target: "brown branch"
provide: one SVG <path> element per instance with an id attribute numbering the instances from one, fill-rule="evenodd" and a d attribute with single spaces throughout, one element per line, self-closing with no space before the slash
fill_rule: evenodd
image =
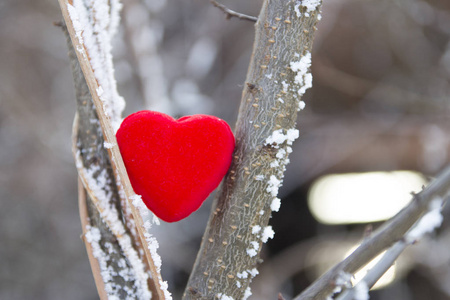
<path id="1" fill-rule="evenodd" d="M 210 1 L 213 5 L 221 10 L 226 14 L 226 18 L 229 19 L 233 18 L 231 17 L 236 17 L 242 20 L 245 20 L 253 22 L 257 22 L 257 18 L 252 16 L 247 15 L 240 13 L 237 12 L 230 9 L 214 0 L 210 0 Z"/>
<path id="2" fill-rule="evenodd" d="M 353 253 L 322 276 L 303 292 L 293 300 L 318 299 L 326 299 L 335 287 L 334 282 L 342 272 L 353 274 L 386 249 L 398 241 L 402 239 L 405 234 L 428 209 L 429 203 L 437 196 L 447 196 L 450 192 L 450 167 L 445 168 L 438 177 L 426 187 L 423 191 L 418 194 L 414 195 L 413 201 L 395 216 L 384 224 L 359 246 Z"/>
<path id="3" fill-rule="evenodd" d="M 127 206 L 131 212 L 132 219 L 125 215 L 128 219 L 126 223 L 132 222 L 135 224 L 138 234 L 136 242 L 140 247 L 144 254 L 143 261 L 148 267 L 150 288 L 153 293 L 153 299 L 166 299 L 165 289 L 158 268 L 155 264 L 150 249 L 141 215 L 133 205 L 132 200 L 135 194 L 132 188 L 122 160 L 110 119 L 105 110 L 105 105 L 100 98 L 101 89 L 92 67 L 89 52 L 81 38 L 84 31 L 75 31 L 74 25 L 68 10 L 69 2 L 65 0 L 59 0 L 60 7 L 74 48 L 78 50 L 75 52 L 84 77 L 85 83 L 89 89 L 96 115 L 96 119 L 86 118 L 82 119 L 86 122 L 93 121 L 97 123 L 99 132 L 85 132 L 94 136 L 101 136 L 105 143 L 98 143 L 93 145 L 103 150 L 111 165 L 111 170 L 100 169 L 100 171 L 107 171 L 107 175 L 111 175 L 108 180 L 108 184 L 112 183 L 123 192 L 124 196 L 128 202 Z M 112 204 L 117 211 L 118 224 L 108 224 L 110 230 L 117 229 L 115 225 L 124 225 L 120 221 L 124 207 L 120 204 L 121 200 L 119 195 L 119 199 Z M 120 229 L 119 232 L 113 232 L 119 243 L 128 239 L 134 239 L 126 232 Z M 95 199 L 97 196 L 90 185 L 84 180 L 85 187 L 94 203 L 99 204 Z M 80 179 L 87 178 L 80 171 Z M 95 180 L 99 173 L 93 173 L 93 179 Z M 95 205 L 101 214 L 101 206 Z M 107 187 L 99 186 L 106 192 Z M 122 248 L 122 251 L 131 250 Z M 81 76 L 76 76 L 75 81 Z M 106 142 L 109 146 L 105 147 Z"/>
<path id="4" fill-rule="evenodd" d="M 253 53 L 244 87 L 235 133 L 236 139 L 236 148 L 232 165 L 218 192 L 198 256 L 184 295 L 184 299 L 211 299 L 225 295 L 234 299 L 246 298 L 251 280 L 257 273 L 255 268 L 259 260 L 259 254 L 262 244 L 262 232 L 271 233 L 271 228 L 267 227 L 272 212 L 271 204 L 274 200 L 277 182 L 282 179 L 290 148 L 287 142 L 271 143 L 266 140 L 275 133 L 285 134 L 294 131 L 299 104 L 298 83 L 295 79 L 297 74 L 290 69 L 291 63 L 299 61 L 301 57 L 307 57 L 311 49 L 319 8 L 309 14 L 298 15 L 295 11 L 298 1 L 274 0 L 264 2 L 256 26 L 256 33 Z"/>

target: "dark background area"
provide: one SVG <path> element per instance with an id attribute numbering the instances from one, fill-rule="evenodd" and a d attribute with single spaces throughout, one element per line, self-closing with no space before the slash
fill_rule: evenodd
<path id="1" fill-rule="evenodd" d="M 306 202 L 310 186 L 319 176 L 332 173 L 404 170 L 413 170 L 432 177 L 449 162 L 450 64 L 450 2 L 439 0 L 325 0 L 312 55 L 313 88 L 305 94 L 306 109 L 299 113 L 298 126 L 301 137 L 296 141 L 280 195 L 282 199 L 281 211 L 274 213 L 271 224 L 277 234 L 263 249 L 260 273 L 252 285 L 253 299 L 274 299 L 279 290 L 288 298 L 304 289 L 321 272 L 339 260 L 339 255 L 360 239 L 367 224 L 327 225 L 318 223 L 310 213 Z M 64 36 L 52 23 L 62 19 L 57 1 L 5 0 L 0 6 L 0 299 L 98 299 L 83 243 L 77 205 L 77 176 L 71 152 L 71 128 L 75 110 L 74 92 Z M 206 0 L 124 0 L 122 25 L 114 43 L 114 56 L 119 92 L 127 101 L 126 115 L 141 109 L 161 110 L 176 116 L 198 113 L 214 114 L 234 125 L 253 43 L 254 28 L 252 23 L 233 19 L 229 20 Z M 372 293 L 372 299 L 450 299 L 450 276 L 450 230 L 445 223 L 438 233 L 416 245 L 404 254 L 397 280 L 390 286 Z M 163 276 L 177 300 L 180 296 L 192 266 L 209 213 L 210 199 L 192 217 L 175 224 L 162 223 L 154 232 L 160 243 L 160 253 L 163 259 Z M 234 10 L 257 16 L 262 0 L 222 0 L 223 4 Z"/>

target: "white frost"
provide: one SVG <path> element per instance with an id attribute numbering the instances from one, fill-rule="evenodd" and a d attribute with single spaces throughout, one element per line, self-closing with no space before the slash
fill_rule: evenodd
<path id="1" fill-rule="evenodd" d="M 233 300 L 235 299 L 231 297 L 221 293 L 220 293 L 218 294 L 217 295 L 219 300 Z"/>
<path id="2" fill-rule="evenodd" d="M 300 111 L 304 109 L 306 105 L 304 101 L 299 101 L 298 107 L 298 111 Z"/>
<path id="3" fill-rule="evenodd" d="M 116 145 L 113 143 L 104 142 L 104 146 L 106 149 L 110 149 L 114 147 Z"/>
<path id="4" fill-rule="evenodd" d="M 269 238 L 271 239 L 273 238 L 275 233 L 272 228 L 272 226 L 268 226 L 264 228 L 261 238 L 261 240 L 265 243 L 267 242 Z"/>
<path id="5" fill-rule="evenodd" d="M 364 281 L 360 281 L 354 288 L 354 292 L 353 299 L 356 300 L 367 300 L 370 298 L 369 295 L 369 289 L 366 282 Z"/>
<path id="6" fill-rule="evenodd" d="M 299 87 L 297 92 L 301 97 L 305 93 L 307 89 L 312 87 L 312 76 L 309 72 L 309 68 L 311 67 L 311 53 L 308 51 L 299 61 L 295 61 L 290 62 L 290 66 L 292 71 L 296 72 L 296 77 L 295 75 L 294 81 Z"/>
<path id="7" fill-rule="evenodd" d="M 119 1 L 97 0 L 74 0 L 73 5 L 67 4 L 70 19 L 72 20 L 78 41 L 87 51 L 94 74 L 99 86 L 96 90 L 98 96 L 102 102 L 104 111 L 109 117 L 114 130 L 119 128 L 121 121 L 121 114 L 125 106 L 125 102 L 122 97 L 118 94 L 116 82 L 114 75 L 114 70 L 111 51 L 112 47 L 111 42 L 114 35 L 117 30 L 121 5 Z M 86 59 L 87 57 L 83 48 L 77 48 L 77 51 L 81 52 Z"/>
<path id="8" fill-rule="evenodd" d="M 248 278 L 248 273 L 246 271 L 242 271 L 244 272 L 238 273 L 237 272 L 236 276 L 241 279 L 245 279 Z"/>
<path id="9" fill-rule="evenodd" d="M 255 178 L 255 180 L 260 181 L 262 181 L 264 179 L 264 175 L 256 175 Z"/>
<path id="10" fill-rule="evenodd" d="M 260 232 L 261 230 L 261 226 L 257 225 L 256 225 L 252 227 L 252 234 L 256 234 Z"/>
<path id="11" fill-rule="evenodd" d="M 281 185 L 281 181 L 273 175 L 271 175 L 269 180 L 268 182 L 268 186 L 265 190 L 273 196 L 276 197 L 278 193 L 279 188 Z"/>
<path id="12" fill-rule="evenodd" d="M 441 215 L 442 200 L 439 196 L 430 202 L 429 206 L 429 210 L 406 235 L 406 239 L 411 242 L 415 241 L 421 238 L 425 234 L 431 232 L 437 228 L 442 224 L 443 218 L 442 213 Z"/>
<path id="13" fill-rule="evenodd" d="M 246 250 L 247 254 L 251 257 L 253 257 L 257 255 L 257 251 L 255 249 L 249 248 L 247 249 Z"/>
<path id="14" fill-rule="evenodd" d="M 242 300 L 245 300 L 249 298 L 252 294 L 250 287 L 246 287 L 248 288 L 246 289 L 243 297 Z"/>
<path id="15" fill-rule="evenodd" d="M 275 197 L 272 201 L 271 205 L 270 206 L 271 210 L 277 212 L 279 211 L 281 204 L 281 200 L 279 198 Z"/>
<path id="16" fill-rule="evenodd" d="M 252 268 L 254 269 L 248 270 L 246 271 L 253 277 L 257 276 L 259 273 L 259 272 L 256 268 Z"/>
<path id="17" fill-rule="evenodd" d="M 272 135 L 267 138 L 266 137 L 265 143 L 270 145 L 274 145 L 275 149 L 279 147 L 277 146 L 285 142 L 288 144 L 286 145 L 292 145 L 292 144 L 299 136 L 299 131 L 296 129 L 290 129 L 286 130 L 286 133 L 283 133 L 283 129 L 278 129 L 272 133 Z"/>

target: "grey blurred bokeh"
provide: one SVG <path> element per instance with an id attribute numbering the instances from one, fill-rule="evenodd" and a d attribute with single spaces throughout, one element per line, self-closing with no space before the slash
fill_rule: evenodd
<path id="1" fill-rule="evenodd" d="M 263 250 L 263 258 L 268 262 L 283 251 L 331 234 L 342 237 L 343 244 L 347 233 L 364 229 L 356 226 L 323 226 L 313 220 L 305 205 L 308 186 L 320 175 L 331 173 L 410 169 L 432 176 L 449 162 L 450 64 L 450 2 L 439 0 L 325 0 L 313 51 L 313 88 L 305 94 L 306 109 L 299 114 L 300 139 L 295 143 L 281 195 L 283 200 L 280 212 L 272 217 L 276 236 Z M 0 299 L 98 299 L 82 240 L 77 201 L 77 176 L 71 152 L 71 129 L 75 108 L 74 94 L 64 35 L 52 22 L 62 20 L 57 1 L 6 0 L 0 2 Z M 251 23 L 234 19 L 229 20 L 206 0 L 124 0 L 123 21 L 114 45 L 114 55 L 119 91 L 127 102 L 125 115 L 146 108 L 168 112 L 175 116 L 198 113 L 213 114 L 226 120 L 234 127 L 254 36 L 254 28 Z M 163 274 L 176 298 L 180 297 L 193 263 L 208 216 L 211 200 L 198 211 L 178 224 L 163 224 L 155 230 L 163 260 Z M 391 288 L 373 294 L 374 299 L 450 299 L 450 292 L 441 278 L 450 278 L 449 259 L 442 254 L 441 261 L 448 268 L 436 270 L 439 263 L 428 263 L 424 250 L 410 257 L 423 257 L 422 261 Z M 304 288 L 313 279 L 299 268 L 294 277 L 275 289 L 288 297 Z M 242 13 L 257 15 L 263 0 L 223 0 L 223 4 Z M 275 295 L 264 295 L 259 284 L 254 289 L 255 299 L 274 299 Z M 270 277 L 261 273 L 261 280 L 268 279 L 263 285 L 271 286 Z"/>

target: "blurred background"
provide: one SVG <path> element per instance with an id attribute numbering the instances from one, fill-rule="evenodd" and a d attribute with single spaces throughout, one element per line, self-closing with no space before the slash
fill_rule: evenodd
<path id="1" fill-rule="evenodd" d="M 378 227 L 381 221 L 391 216 L 409 201 L 411 190 L 418 191 L 450 161 L 450 0 L 325 0 L 313 48 L 313 87 L 305 94 L 306 109 L 299 113 L 300 138 L 296 141 L 280 195 L 282 199 L 281 211 L 274 213 L 271 223 L 276 233 L 263 249 L 259 273 L 252 285 L 253 299 L 275 299 L 280 290 L 288 300 L 307 287 L 318 275 L 350 253 L 369 226 Z M 57 1 L 2 0 L 0 8 L 0 299 L 98 299 L 83 243 L 77 205 L 77 176 L 71 152 L 71 129 L 75 108 L 74 94 L 64 35 L 52 23 L 62 19 Z M 141 109 L 152 109 L 178 116 L 197 113 L 214 114 L 234 125 L 254 37 L 253 23 L 233 19 L 229 20 L 206 0 L 124 0 L 122 24 L 114 44 L 115 67 L 120 92 L 127 102 L 126 115 Z M 450 299 L 450 230 L 447 219 L 439 231 L 410 248 L 401 258 L 380 287 L 371 294 L 372 299 Z M 207 201 L 200 210 L 187 219 L 175 224 L 162 224 L 153 230 L 160 243 L 164 277 L 175 299 L 179 299 L 191 270 L 208 217 L 211 201 Z M 222 0 L 223 4 L 236 11 L 257 16 L 263 0 Z"/>

